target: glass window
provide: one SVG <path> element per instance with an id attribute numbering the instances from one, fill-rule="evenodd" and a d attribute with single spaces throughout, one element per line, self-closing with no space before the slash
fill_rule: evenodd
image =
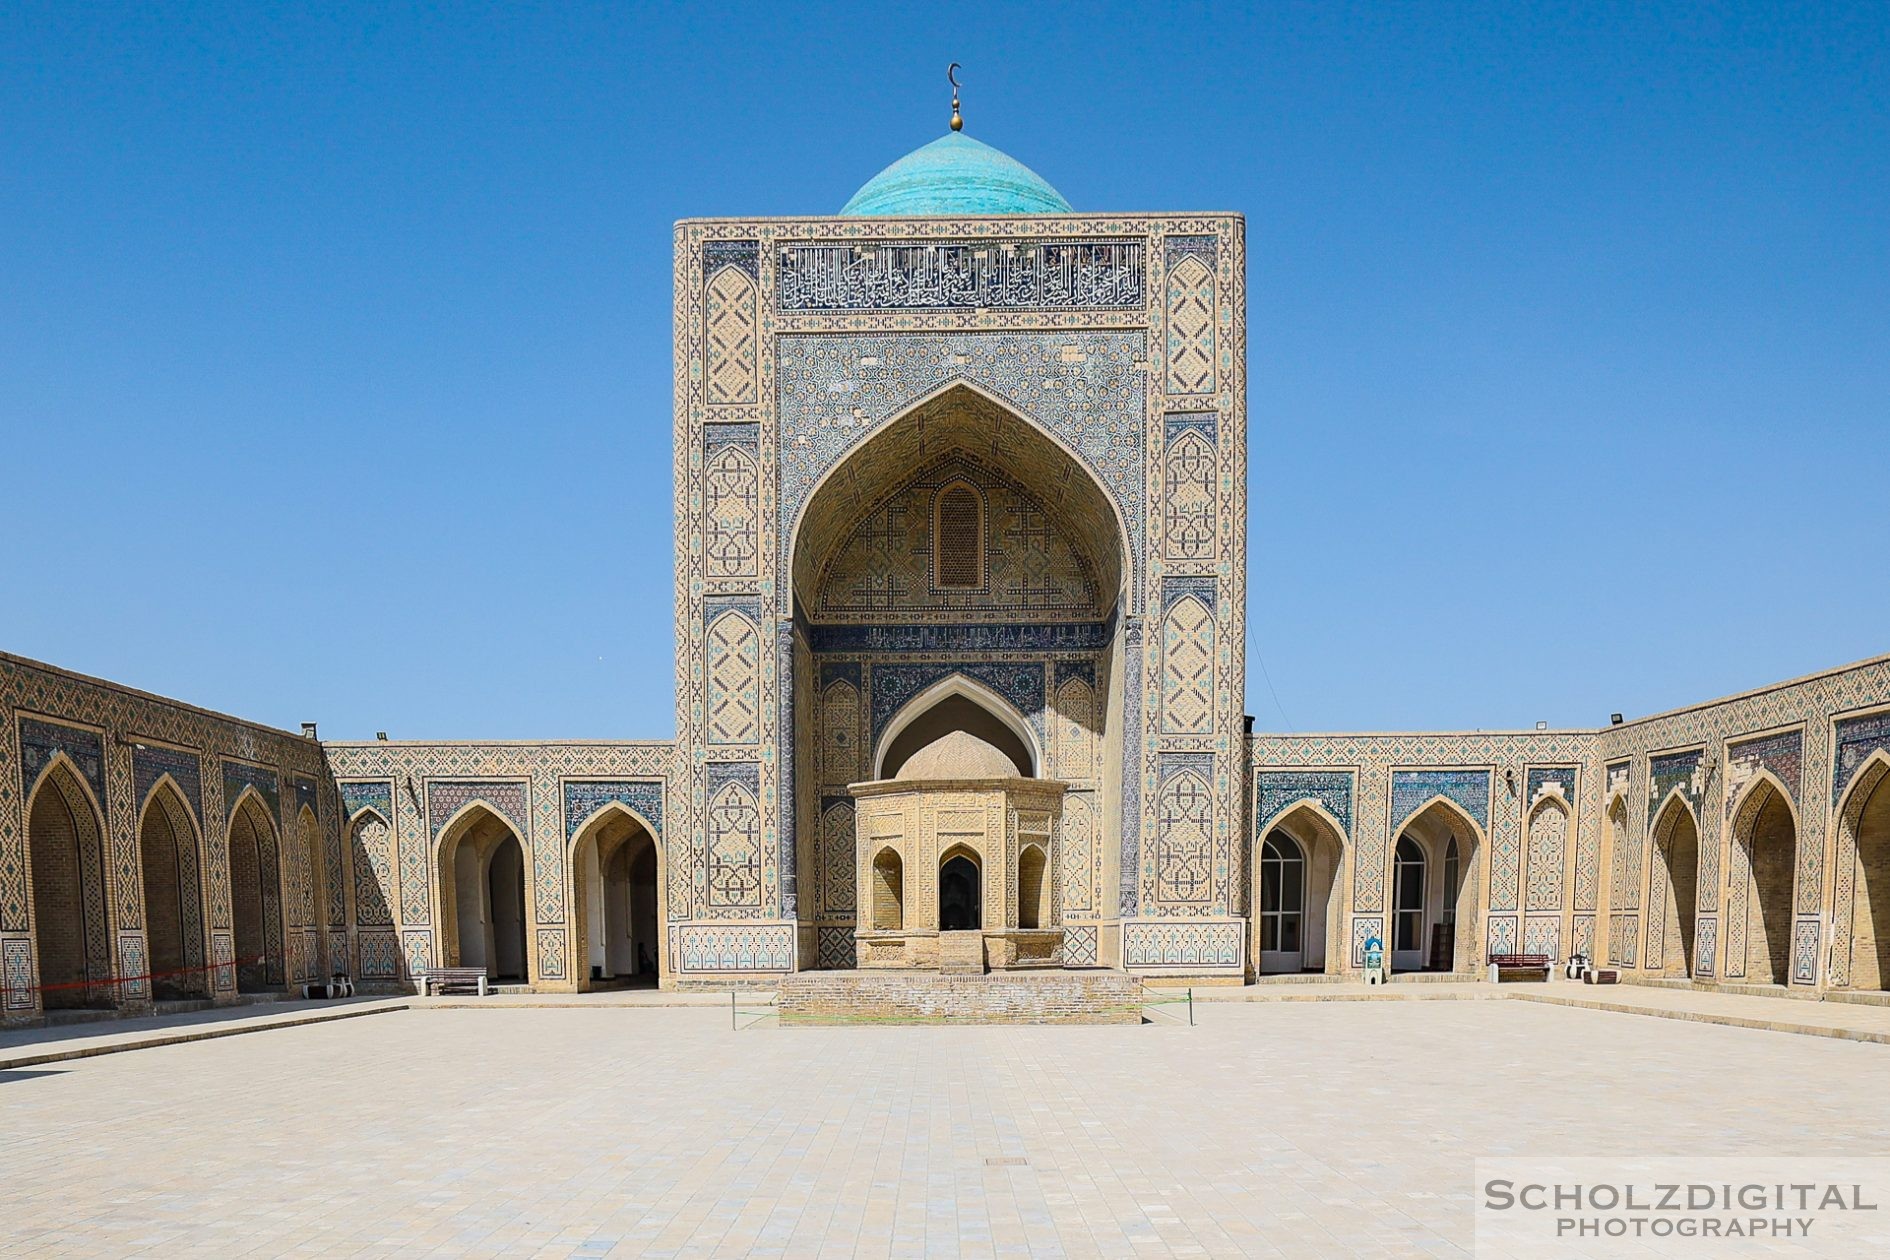
<path id="1" fill-rule="evenodd" d="M 1396 848 L 1394 870 L 1394 910 L 1393 949 L 1399 951 L 1422 950 L 1425 866 L 1423 854 L 1418 845 L 1408 837 L 1401 837 Z"/>
<path id="2" fill-rule="evenodd" d="M 1295 952 L 1301 950 L 1301 933 L 1304 896 L 1304 857 L 1298 843 L 1283 832 L 1274 831 L 1263 840 L 1260 869 L 1260 947 L 1263 952 Z"/>

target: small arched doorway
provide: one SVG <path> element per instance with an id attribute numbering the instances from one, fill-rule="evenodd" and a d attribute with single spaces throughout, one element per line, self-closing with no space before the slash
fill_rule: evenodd
<path id="1" fill-rule="evenodd" d="M 1041 929 L 1050 923 L 1053 916 L 1049 902 L 1050 887 L 1046 875 L 1047 860 L 1043 848 L 1035 844 L 1026 844 L 1020 851 L 1018 862 L 1018 893 L 1017 922 L 1020 929 Z"/>
<path id="2" fill-rule="evenodd" d="M 267 992 L 285 983 L 280 886 L 277 859 L 277 839 L 274 825 L 259 795 L 249 788 L 239 801 L 231 819 L 229 847 L 232 913 L 238 992 Z"/>
<path id="3" fill-rule="evenodd" d="M 1647 964 L 1672 976 L 1691 977 L 1695 972 L 1695 949 L 1699 848 L 1698 829 L 1692 813 L 1677 793 L 1671 795 L 1657 818 L 1654 831 L 1656 859 L 1660 864 L 1663 888 L 1653 912 L 1662 915 L 1661 948 L 1662 957 L 1646 959 Z"/>
<path id="4" fill-rule="evenodd" d="M 1790 984 L 1792 895 L 1796 846 L 1796 823 L 1788 797 L 1769 774 L 1750 787 L 1735 816 L 1734 841 L 1742 853 L 1745 883 L 1735 904 L 1743 901 L 1745 938 L 1743 975 L 1751 983 Z"/>
<path id="5" fill-rule="evenodd" d="M 477 802 L 464 809 L 442 832 L 439 861 L 444 940 L 450 945 L 448 965 L 484 968 L 495 982 L 526 983 L 529 979 L 523 850 L 513 829 L 497 813 Z"/>
<path id="6" fill-rule="evenodd" d="M 107 1008 L 116 1005 L 104 882 L 103 830 L 97 805 L 68 760 L 58 757 L 44 772 L 28 798 L 28 845 L 32 874 L 33 922 L 43 1006 L 47 1009 Z"/>
<path id="7" fill-rule="evenodd" d="M 961 848 L 950 852 L 942 861 L 939 880 L 939 927 L 941 931 L 982 930 L 981 870 L 975 856 Z"/>
<path id="8" fill-rule="evenodd" d="M 628 810 L 613 804 L 606 807 L 581 828 L 573 849 L 581 968 L 578 987 L 591 989 L 657 984 L 662 944 L 660 899 L 660 856 L 648 826 Z"/>
<path id="9" fill-rule="evenodd" d="M 904 926 L 903 901 L 903 863 L 898 853 L 890 847 L 880 849 L 873 862 L 871 925 L 875 931 L 901 931 Z"/>
<path id="10" fill-rule="evenodd" d="M 155 787 L 145 803 L 139 826 L 140 869 L 143 883 L 145 920 L 152 995 L 159 1000 L 204 996 L 208 991 L 208 973 L 204 968 L 204 947 L 197 836 L 194 821 L 176 788 L 167 777 Z"/>

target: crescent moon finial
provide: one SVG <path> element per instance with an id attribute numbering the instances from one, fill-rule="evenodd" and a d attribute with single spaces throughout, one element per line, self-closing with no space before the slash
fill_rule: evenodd
<path id="1" fill-rule="evenodd" d="M 961 68 L 959 63 L 953 62 L 948 68 L 947 77 L 952 86 L 952 113 L 950 123 L 951 130 L 955 132 L 962 131 L 963 122 L 960 110 L 959 93 L 959 85 L 955 77 L 956 71 Z"/>

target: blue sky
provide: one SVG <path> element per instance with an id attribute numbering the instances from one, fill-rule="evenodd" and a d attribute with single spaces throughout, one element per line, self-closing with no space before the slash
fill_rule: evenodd
<path id="1" fill-rule="evenodd" d="M 1249 706 L 1263 730 L 1584 725 L 1683 704 L 1890 650 L 1890 493 L 1890 25 L 1882 6 L 985 6 L 902 6 L 7 6 L 0 38 L 0 647 L 277 725 L 318 718 L 328 737 L 665 737 L 671 734 L 670 224 L 685 215 L 830 213 L 882 165 L 944 131 L 946 61 L 962 61 L 967 131 L 1034 166 L 1080 210 L 1235 209 L 1249 222 L 1251 517 Z"/>

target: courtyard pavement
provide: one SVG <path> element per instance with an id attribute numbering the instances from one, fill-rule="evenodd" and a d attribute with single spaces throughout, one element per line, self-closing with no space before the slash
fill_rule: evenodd
<path id="1" fill-rule="evenodd" d="M 213 1256 L 1409 1256 L 1466 1254 L 1472 1242 L 1472 1160 L 1480 1156 L 1626 1156 L 1637 1154 L 1883 1155 L 1890 1144 L 1890 1048 L 1519 1001 L 1200 1003 L 1195 1027 L 731 1028 L 726 1010 L 608 1007 L 422 1008 L 0 1072 L 0 1255 Z"/>

